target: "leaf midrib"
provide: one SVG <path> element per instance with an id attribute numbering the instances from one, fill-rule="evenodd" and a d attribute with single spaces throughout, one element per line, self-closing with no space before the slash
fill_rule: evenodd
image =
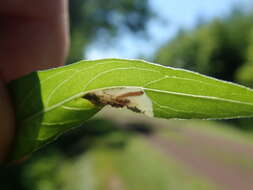
<path id="1" fill-rule="evenodd" d="M 61 106 L 66 103 L 75 99 L 81 97 L 90 92 L 98 90 L 101 90 L 113 88 L 140 88 L 146 91 L 150 91 L 154 92 L 163 93 L 172 94 L 172 95 L 189 97 L 202 99 L 213 100 L 221 101 L 230 103 L 247 105 L 249 106 L 253 106 L 253 103 L 244 102 L 236 100 L 222 98 L 214 96 L 207 96 L 190 94 L 177 92 L 171 91 L 162 90 L 149 88 L 140 86 L 111 86 L 113 87 L 108 87 L 95 89 L 84 92 L 78 93 L 64 100 L 38 112 L 24 119 L 23 122 L 26 122 L 33 119 L 42 114 L 52 110 Z"/>

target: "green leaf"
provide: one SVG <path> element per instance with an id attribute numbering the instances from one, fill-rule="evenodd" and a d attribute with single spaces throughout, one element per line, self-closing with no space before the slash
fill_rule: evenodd
<path id="1" fill-rule="evenodd" d="M 142 94 L 125 97 L 124 101 L 119 101 L 116 97 L 116 103 L 111 100 L 96 100 L 90 96 L 107 89 L 130 89 L 130 91 L 143 92 L 146 97 L 151 100 L 153 113 L 155 117 L 188 119 L 192 118 L 209 119 L 253 117 L 253 90 L 242 86 L 208 77 L 189 71 L 162 66 L 138 60 L 108 59 L 103 60 L 83 61 L 70 65 L 48 70 L 35 72 L 12 82 L 9 86 L 16 109 L 16 113 L 18 128 L 15 147 L 10 159 L 18 159 L 36 150 L 43 145 L 54 139 L 60 134 L 72 128 L 80 125 L 91 117 L 101 109 L 103 105 L 108 104 L 121 107 L 128 103 L 126 99 L 136 99 L 137 104 L 145 104 L 137 98 Z M 140 105 L 128 106 L 128 108 L 139 112 L 145 112 L 144 108 Z M 103 95 L 95 97 L 100 99 Z M 112 96 L 110 93 L 107 98 Z"/>

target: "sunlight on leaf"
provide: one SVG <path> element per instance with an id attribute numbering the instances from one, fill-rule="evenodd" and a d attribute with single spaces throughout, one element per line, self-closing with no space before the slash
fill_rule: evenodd
<path id="1" fill-rule="evenodd" d="M 155 117 L 189 119 L 193 118 L 206 119 L 219 119 L 253 117 L 253 90 L 246 87 L 231 83 L 219 80 L 186 70 L 162 66 L 139 60 L 107 59 L 102 60 L 82 61 L 75 64 L 48 70 L 35 72 L 12 82 L 9 86 L 16 109 L 17 122 L 19 126 L 13 153 L 10 159 L 18 159 L 36 150 L 43 145 L 54 139 L 60 134 L 74 127 L 79 126 L 94 115 L 104 106 L 108 104 L 117 107 L 125 107 L 136 112 L 143 113 L 147 115 L 154 115 Z M 139 98 L 145 96 L 144 100 Z M 93 92 L 93 96 L 88 96 Z M 144 107 L 141 102 L 146 105 Z M 151 103 L 146 103 L 151 100 Z"/>

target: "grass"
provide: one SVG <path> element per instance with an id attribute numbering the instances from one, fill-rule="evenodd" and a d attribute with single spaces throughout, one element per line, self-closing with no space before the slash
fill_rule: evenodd
<path id="1" fill-rule="evenodd" d="M 150 145 L 144 137 L 120 131 L 113 131 L 102 137 L 97 138 L 93 143 L 93 147 L 78 157 L 67 159 L 57 158 L 54 162 L 42 160 L 29 169 L 30 172 L 36 171 L 40 177 L 29 179 L 36 184 L 38 190 L 42 189 L 83 190 L 144 190 L 166 190 L 170 189 L 191 190 L 213 190 L 218 189 L 209 181 L 193 172 L 190 167 L 186 167 L 186 165 L 167 154 L 166 155 L 155 149 L 155 147 Z M 192 139 L 184 133 L 189 129 L 212 136 L 230 140 L 240 143 L 252 144 L 253 142 L 250 135 L 240 132 L 233 128 L 213 121 L 197 121 L 193 120 L 185 122 L 185 121 L 170 120 L 160 124 L 167 127 L 157 127 L 157 134 L 165 140 L 168 139 L 181 146 L 193 147 Z M 239 171 L 246 172 L 252 170 L 252 165 L 248 158 L 234 153 L 229 150 L 224 151 L 223 147 L 218 147 L 208 143 L 205 144 L 199 143 L 197 148 L 200 152 L 204 159 L 217 161 L 226 167 L 236 167 Z M 40 170 L 44 167 L 54 168 L 46 172 L 47 174 L 40 175 L 46 169 Z M 159 126 L 159 120 L 149 124 Z M 106 125 L 104 121 L 100 124 Z M 43 162 L 43 167 L 39 163 Z"/>
<path id="2" fill-rule="evenodd" d="M 165 139 L 172 141 L 180 146 L 186 146 L 191 149 L 192 148 L 196 148 L 198 151 L 194 154 L 199 154 L 204 159 L 213 160 L 221 164 L 225 167 L 231 167 L 239 169 L 243 172 L 251 172 L 253 168 L 252 158 L 237 151 L 232 149 L 233 144 L 230 143 L 235 143 L 239 146 L 240 145 L 241 147 L 248 146 L 252 147 L 253 144 L 252 135 L 234 128 L 226 124 L 213 121 L 197 121 L 193 120 L 191 121 L 184 122 L 180 121 L 169 121 L 169 126 L 173 126 L 173 128 L 169 127 L 161 129 L 158 133 L 161 138 Z M 187 130 L 191 130 L 193 132 L 202 134 L 204 136 L 208 136 L 210 140 L 221 139 L 219 144 L 217 147 L 217 142 L 201 142 L 204 140 L 198 139 L 197 145 L 193 137 L 187 135 Z"/>
<path id="3" fill-rule="evenodd" d="M 62 170 L 61 182 L 67 184 L 62 186 L 62 190 L 70 190 L 74 189 L 77 190 L 81 189 L 94 190 L 138 190 L 142 189 L 149 190 L 166 190 L 170 189 L 191 190 L 212 190 L 216 189 L 204 179 L 181 167 L 176 161 L 166 157 L 166 158 L 147 143 L 145 139 L 137 136 L 130 138 L 124 148 L 114 148 L 106 146 L 99 146 L 87 153 L 77 161 L 71 162 L 66 166 Z"/>

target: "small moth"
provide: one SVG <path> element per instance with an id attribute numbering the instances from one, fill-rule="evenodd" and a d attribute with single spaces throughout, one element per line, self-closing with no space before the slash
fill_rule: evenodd
<path id="1" fill-rule="evenodd" d="M 100 106 L 104 106 L 109 105 L 113 107 L 120 108 L 126 108 L 133 111 L 138 113 L 142 113 L 148 116 L 153 116 L 153 108 L 152 103 L 150 99 L 146 94 L 142 88 L 134 87 L 118 87 L 116 88 L 111 88 L 93 91 L 88 93 L 84 96 L 84 98 L 89 100 L 94 104 Z"/>

